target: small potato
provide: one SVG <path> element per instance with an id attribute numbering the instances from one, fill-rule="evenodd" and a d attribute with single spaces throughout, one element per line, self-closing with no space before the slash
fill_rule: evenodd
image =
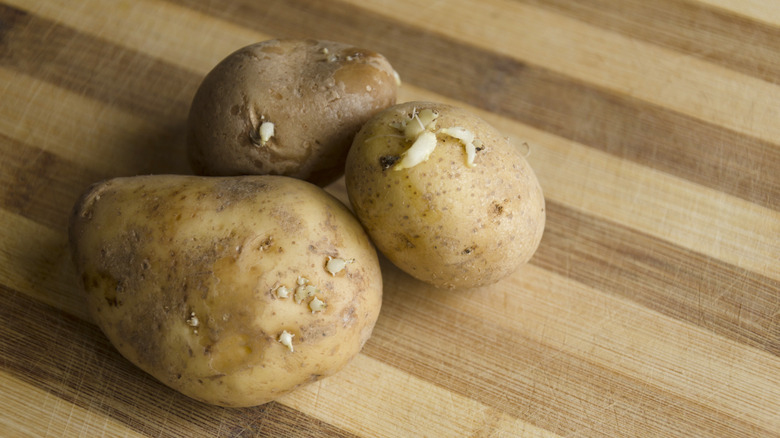
<path id="1" fill-rule="evenodd" d="M 484 121 L 464 110 L 447 105 L 427 102 L 410 102 L 391 107 L 371 119 L 358 133 L 348 156 L 346 168 L 346 183 L 349 199 L 356 214 L 381 252 L 400 268 L 414 277 L 436 286 L 465 288 L 491 284 L 507 276 L 529 260 L 539 245 L 545 224 L 545 206 L 543 194 L 535 175 L 523 156 L 498 132 Z"/>
<path id="2" fill-rule="evenodd" d="M 375 249 L 355 218 L 344 205 L 316 186 L 300 180 L 279 176 L 213 177 L 181 176 L 144 176 L 109 180 L 91 187 L 76 205 L 71 219 L 70 238 L 73 257 L 86 294 L 91 315 L 113 344 L 128 360 L 167 385 L 195 399 L 215 405 L 241 407 L 263 404 L 306 384 L 335 373 L 356 356 L 372 332 L 381 306 L 382 279 Z"/>
<path id="3" fill-rule="evenodd" d="M 364 123 L 377 112 L 395 103 L 399 79 L 389 62 L 380 54 L 341 43 L 326 41 L 284 39 L 266 41 L 245 47 L 229 55 L 206 76 L 193 99 L 188 120 L 187 141 L 189 158 L 196 173 L 216 176 L 262 174 L 284 175 L 307 180 L 323 187 L 343 174 L 345 159 L 353 137 Z"/>

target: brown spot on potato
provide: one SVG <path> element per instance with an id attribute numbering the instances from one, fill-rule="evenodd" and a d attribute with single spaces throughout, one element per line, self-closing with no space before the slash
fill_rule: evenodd
<path id="1" fill-rule="evenodd" d="M 412 249 L 416 247 L 409 237 L 404 234 L 398 233 L 396 236 L 398 240 L 400 243 L 399 250 L 400 250 L 404 248 Z"/>
<path id="2" fill-rule="evenodd" d="M 277 206 L 271 210 L 268 214 L 275 219 L 285 233 L 289 235 L 296 235 L 303 227 L 303 220 L 287 208 L 284 206 Z M 291 243 L 295 244 L 295 240 Z"/>
<path id="3" fill-rule="evenodd" d="M 400 160 L 400 156 L 396 155 L 384 155 L 379 158 L 379 164 L 383 171 L 389 169 L 399 160 Z"/>
<path id="4" fill-rule="evenodd" d="M 272 247 L 273 243 L 273 237 L 271 236 L 267 236 L 266 238 L 261 241 L 257 249 L 259 251 L 266 251 Z"/>
<path id="5" fill-rule="evenodd" d="M 348 328 L 354 325 L 356 321 L 355 310 L 355 306 L 349 306 L 342 311 L 340 315 L 343 327 Z"/>

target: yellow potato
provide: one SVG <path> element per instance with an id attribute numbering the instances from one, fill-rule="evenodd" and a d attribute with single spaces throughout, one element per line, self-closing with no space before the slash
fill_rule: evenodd
<path id="1" fill-rule="evenodd" d="M 397 75 L 389 63 L 381 54 L 342 43 L 314 40 L 283 39 L 266 41 L 241 48 L 224 59 L 205 77 L 192 102 L 187 129 L 188 153 L 195 172 L 204 175 L 229 175 L 274 174 L 304 179 L 322 186 L 332 182 L 343 174 L 345 159 L 353 137 L 364 123 L 377 112 L 395 103 L 398 84 Z"/>
<path id="2" fill-rule="evenodd" d="M 533 171 L 519 151 L 489 124 L 465 110 L 442 104 L 426 102 L 410 102 L 391 107 L 372 118 L 356 136 L 346 163 L 346 184 L 350 201 L 356 214 L 381 252 L 400 268 L 416 278 L 436 286 L 465 288 L 491 284 L 509 275 L 531 258 L 540 243 L 545 223 L 545 203 L 541 188 Z"/>
<path id="3" fill-rule="evenodd" d="M 165 384 L 193 398 L 221 406 L 251 406 L 265 403 L 306 384 L 337 372 L 357 354 L 371 334 L 381 306 L 382 280 L 376 252 L 360 225 L 344 205 L 313 184 L 282 176 L 212 177 L 178 176 L 148 176 L 115 179 L 92 186 L 75 206 L 70 227 L 72 253 L 94 319 L 117 349 L 130 361 Z"/>

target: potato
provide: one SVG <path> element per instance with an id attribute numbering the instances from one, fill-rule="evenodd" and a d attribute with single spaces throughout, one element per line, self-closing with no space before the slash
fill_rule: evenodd
<path id="1" fill-rule="evenodd" d="M 439 287 L 466 288 L 492 284 L 512 273 L 530 259 L 540 243 L 545 223 L 545 203 L 541 188 L 533 171 L 519 151 L 486 122 L 465 110 L 442 104 L 426 102 L 410 102 L 391 107 L 372 118 L 356 136 L 346 163 L 346 183 L 349 199 L 358 218 L 365 227 L 379 250 L 401 269 L 416 278 Z"/>
<path id="2" fill-rule="evenodd" d="M 91 187 L 75 206 L 69 231 L 73 257 L 87 297 L 87 302 L 93 319 L 123 356 L 161 382 L 199 401 L 222 406 L 244 407 L 266 403 L 300 386 L 335 373 L 356 356 L 371 334 L 381 306 L 382 279 L 375 249 L 355 218 L 343 204 L 312 183 L 280 176 L 211 177 L 161 175 L 112 179 Z"/>
<path id="3" fill-rule="evenodd" d="M 187 144 L 190 161 L 196 173 L 215 176 L 265 174 L 284 175 L 307 180 L 323 187 L 343 174 L 345 159 L 353 137 L 364 123 L 377 112 L 395 103 L 399 79 L 389 62 L 380 54 L 341 43 L 327 41 L 286 39 L 265 41 L 239 49 L 222 61 L 205 77 L 192 101 L 187 128 Z"/>

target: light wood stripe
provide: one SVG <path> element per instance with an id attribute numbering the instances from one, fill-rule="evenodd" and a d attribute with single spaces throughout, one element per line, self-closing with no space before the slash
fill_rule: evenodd
<path id="1" fill-rule="evenodd" d="M 11 417 L 5 416 L 0 419 L 0 436 L 24 438 L 81 436 L 140 437 L 147 436 L 105 416 L 99 410 L 89 406 L 83 407 L 75 405 L 33 385 L 27 384 L 4 372 L 0 371 L 0 387 L 6 397 L 28 408 L 18 412 L 17 416 Z"/>
<path id="2" fill-rule="evenodd" d="M 780 365 L 776 357 L 715 336 L 705 330 L 685 328 L 685 324 L 642 309 L 629 301 L 617 299 L 528 265 L 521 274 L 493 287 L 467 292 L 455 299 L 450 292 L 433 290 L 404 276 L 395 276 L 397 283 L 391 284 L 385 298 L 386 316 L 364 352 L 371 356 L 490 405 L 502 406 L 509 414 L 536 420 L 535 425 L 563 435 L 577 433 L 591 422 L 609 421 L 617 414 L 624 424 L 598 424 L 605 436 L 646 436 L 653 433 L 675 434 L 667 428 L 680 428 L 685 436 L 700 436 L 707 431 L 697 429 L 700 417 L 709 418 L 721 425 L 716 435 L 742 434 L 752 431 L 768 433 L 780 427 L 776 413 L 780 406 Z M 631 413 L 651 409 L 657 424 L 644 418 L 645 424 L 631 424 Z M 563 411 L 568 424 L 554 424 L 556 413 Z M 669 347 L 663 356 L 655 354 L 655 343 Z M 686 336 L 684 347 L 677 349 L 678 341 L 669 336 Z M 577 402 L 588 397 L 587 410 Z M 428 367 L 420 366 L 419 357 L 425 357 Z M 701 356 L 712 358 L 704 363 L 698 360 Z M 452 358 L 454 344 L 458 361 Z"/>
<path id="3" fill-rule="evenodd" d="M 524 437 L 553 437 L 557 435 L 486 406 L 470 398 L 452 392 L 448 386 L 440 386 L 416 377 L 405 369 L 396 369 L 391 361 L 374 359 L 361 353 L 344 371 L 317 384 L 286 396 L 279 402 L 312 415 L 322 415 L 324 420 L 358 435 L 369 437 L 395 436 L 399 437 L 420 436 L 419 423 L 422 417 L 426 425 L 426 435 L 439 437 L 478 436 L 492 436 L 503 431 L 510 431 Z M 344 416 L 343 412 L 361 412 L 360 416 Z M 365 398 L 366 388 L 371 388 L 372 397 Z M 387 405 L 386 400 L 395 400 L 392 405 Z M 429 406 L 436 406 L 437 410 L 430 410 Z"/>
<path id="4" fill-rule="evenodd" d="M 771 83 L 776 83 L 776 78 L 780 72 L 780 63 L 775 55 L 780 48 L 780 28 L 771 22 L 778 14 L 766 7 L 771 3 L 767 2 L 760 9 L 753 5 L 753 11 L 746 10 L 741 1 L 738 8 L 733 0 L 707 2 L 695 0 L 660 0 L 649 2 L 638 0 L 589 0 L 581 1 L 559 0 L 523 0 L 523 3 L 533 5 L 592 24 L 600 28 L 656 45 L 670 48 L 691 57 L 701 59 Z M 758 14 L 761 9 L 767 13 L 764 17 Z M 724 6 L 730 10 L 722 10 Z"/>
<path id="5" fill-rule="evenodd" d="M 543 242 L 532 263 L 598 289 L 629 298 L 651 309 L 710 330 L 780 356 L 780 339 L 768 334 L 777 325 L 780 306 L 780 281 L 727 265 L 708 256 L 683 250 L 670 243 L 660 242 L 644 234 L 604 221 L 598 221 L 560 205 L 549 203 L 547 209 L 549 221 Z"/>
<path id="6" fill-rule="evenodd" d="M 759 0 L 696 0 L 700 3 L 706 4 L 711 7 L 721 9 L 733 15 L 746 17 L 752 20 L 769 24 L 775 27 L 780 27 L 780 9 L 772 2 L 766 2 Z"/>
<path id="7" fill-rule="evenodd" d="M 5 0 L 3 3 L 28 12 L 47 21 L 78 30 L 80 32 L 156 59 L 162 59 L 183 69 L 205 74 L 228 54 L 245 45 L 272 38 L 269 34 L 259 32 L 255 29 L 236 25 L 198 12 L 192 9 L 157 0 L 82 0 L 76 8 L 69 0 L 55 0 L 31 4 L 25 0 Z M 200 40 L 208 41 L 208 51 L 202 45 L 192 43 Z M 159 39 L 149 39 L 150 32 L 166 42 L 162 45 Z"/>
<path id="8" fill-rule="evenodd" d="M 45 303 L 85 321 L 92 321 L 86 309 L 83 295 L 80 291 L 79 281 L 72 264 L 65 230 L 54 230 L 0 208 L 0 237 L 4 243 L 0 250 L 0 285 L 23 294 L 37 301 Z"/>
<path id="9" fill-rule="evenodd" d="M 133 114 L 81 94 L 26 75 L 17 73 L 0 67 L 0 83 L 7 85 L 2 97 L 13 104 L 0 107 L 0 131 L 15 141 L 78 163 L 96 173 L 117 176 L 150 173 L 191 173 L 184 152 L 183 128 L 173 121 L 168 124 L 163 120 Z M 84 187 L 93 182 L 89 180 Z"/>

